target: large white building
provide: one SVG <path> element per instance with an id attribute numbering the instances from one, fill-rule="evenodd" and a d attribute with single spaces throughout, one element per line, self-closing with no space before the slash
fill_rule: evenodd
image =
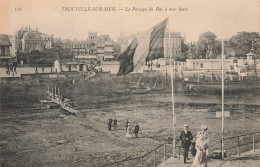
<path id="1" fill-rule="evenodd" d="M 186 61 L 187 63 L 186 68 L 189 70 L 201 70 L 216 71 L 221 70 L 222 66 L 222 59 L 187 59 Z M 231 70 L 234 65 L 234 60 L 232 59 L 224 59 L 224 70 Z"/>

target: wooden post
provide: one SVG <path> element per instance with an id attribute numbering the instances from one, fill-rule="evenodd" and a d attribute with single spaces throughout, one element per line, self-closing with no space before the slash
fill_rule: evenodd
<path id="1" fill-rule="evenodd" d="M 253 152 L 255 152 L 255 133 L 253 133 Z"/>
<path id="2" fill-rule="evenodd" d="M 222 154 L 222 140 L 220 140 L 221 150 L 220 148 Z"/>
<path id="3" fill-rule="evenodd" d="M 167 76 L 167 67 L 166 69 L 165 82 L 166 87 L 168 87 Z"/>
<path id="4" fill-rule="evenodd" d="M 141 167 L 143 167 L 143 155 L 141 158 Z"/>
<path id="5" fill-rule="evenodd" d="M 240 146 L 239 135 L 237 139 L 238 139 L 238 156 L 240 156 Z"/>
<path id="6" fill-rule="evenodd" d="M 164 145 L 164 162 L 166 165 L 166 142 Z"/>
<path id="7" fill-rule="evenodd" d="M 222 160 L 224 160 L 224 48 L 223 33 L 223 27 L 222 29 L 222 64 L 221 62 L 222 68 L 221 66 L 222 70 L 222 82 L 221 80 L 222 84 L 222 126 L 221 130 L 222 134 L 222 153 L 221 151 L 222 156 Z"/>
<path id="8" fill-rule="evenodd" d="M 154 150 L 154 167 L 156 167 L 156 150 Z"/>
<path id="9" fill-rule="evenodd" d="M 179 158 L 180 160 L 181 152 L 181 147 L 179 147 Z"/>

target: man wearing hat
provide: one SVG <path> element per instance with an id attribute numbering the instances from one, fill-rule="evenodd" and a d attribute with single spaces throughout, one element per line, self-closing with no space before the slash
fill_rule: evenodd
<path id="1" fill-rule="evenodd" d="M 188 151 L 191 144 L 191 140 L 193 139 L 192 133 L 188 130 L 188 126 L 186 123 L 184 126 L 184 130 L 181 132 L 180 139 L 182 143 L 182 147 L 184 151 L 183 153 L 184 157 L 184 163 L 186 163 L 186 159 L 189 160 L 188 155 Z"/>

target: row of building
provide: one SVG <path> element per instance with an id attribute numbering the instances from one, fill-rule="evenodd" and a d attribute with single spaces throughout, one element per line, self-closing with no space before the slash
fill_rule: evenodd
<path id="1" fill-rule="evenodd" d="M 122 33 L 118 38 L 116 43 L 107 35 L 102 35 L 98 36 L 96 32 L 90 32 L 87 41 L 82 41 L 72 40 L 74 41 L 66 40 L 54 39 L 53 35 L 49 36 L 39 32 L 37 28 L 33 30 L 29 27 L 25 27 L 18 31 L 13 36 L 9 36 L 5 34 L 0 34 L 0 65 L 6 64 L 13 56 L 13 51 L 29 52 L 33 50 L 42 50 L 51 48 L 55 45 L 58 45 L 63 48 L 69 48 L 74 54 L 77 59 L 85 59 L 106 60 L 114 58 L 115 50 L 122 53 L 134 38 L 134 35 L 126 36 Z M 170 56 L 172 59 L 175 71 L 181 76 L 186 77 L 193 75 L 207 75 L 220 74 L 222 59 L 188 59 L 184 62 L 175 61 L 172 57 L 177 57 L 181 55 L 181 44 L 183 39 L 180 33 L 172 32 L 166 34 L 165 42 L 164 58 L 157 59 L 152 61 L 153 65 L 158 64 L 162 66 L 161 70 L 165 67 L 170 64 Z M 260 66 L 259 59 L 252 59 L 255 55 L 253 47 L 247 55 L 246 59 L 242 58 L 234 58 L 224 59 L 224 71 L 235 74 L 241 78 L 247 77 L 249 72 L 255 71 L 255 73 L 260 72 Z M 68 62 L 64 64 L 69 69 L 78 65 L 80 66 L 79 71 L 84 71 L 84 63 L 82 60 L 81 63 L 73 62 L 74 63 Z"/>
<path id="2" fill-rule="evenodd" d="M 11 51 L 6 54 L 9 58 L 12 57 L 16 57 L 18 52 L 24 53 L 28 53 L 34 50 L 42 51 L 45 49 L 50 49 L 56 46 L 63 48 L 67 48 L 71 50 L 76 58 L 81 59 L 95 59 L 103 61 L 115 60 L 127 47 L 136 36 L 135 34 L 125 35 L 121 32 L 116 41 L 112 40 L 109 35 L 100 35 L 96 32 L 89 32 L 86 40 L 82 41 L 65 39 L 61 40 L 61 38 L 54 38 L 52 34 L 50 35 L 40 32 L 37 26 L 34 30 L 30 25 L 15 31 L 13 35 L 8 35 L 9 40 L 11 44 L 7 49 Z M 170 33 L 166 33 L 165 44 L 166 49 L 164 55 L 167 62 L 169 65 L 170 55 L 173 57 L 181 55 L 181 39 L 182 41 L 181 33 L 171 32 Z M 4 59 L 7 59 L 7 57 L 0 56 Z"/>
<path id="3" fill-rule="evenodd" d="M 73 53 L 76 59 L 95 59 L 103 61 L 112 60 L 114 60 L 115 54 L 119 54 L 120 53 L 116 53 L 117 47 L 116 49 L 117 45 L 116 42 L 111 39 L 109 35 L 98 35 L 97 32 L 89 32 L 88 35 L 88 39 L 83 41 L 74 40 L 72 41 L 68 39 L 62 40 L 61 39 L 56 43 L 62 48 L 70 48 Z"/>

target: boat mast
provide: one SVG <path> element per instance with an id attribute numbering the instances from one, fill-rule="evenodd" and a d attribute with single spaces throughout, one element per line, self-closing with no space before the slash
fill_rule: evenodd
<path id="1" fill-rule="evenodd" d="M 222 142 L 221 140 L 222 144 L 222 149 L 221 147 L 222 153 L 222 160 L 224 160 L 224 49 L 223 34 L 223 24 L 222 26 Z"/>
<path id="2" fill-rule="evenodd" d="M 173 74 L 172 57 L 172 42 L 170 36 L 169 20 L 169 16 L 168 19 L 167 32 L 168 32 L 166 37 L 168 42 L 167 51 L 169 50 L 170 62 L 171 79 L 171 89 L 172 97 L 171 95 L 172 99 L 172 105 L 173 121 L 172 119 L 173 123 L 173 157 L 176 157 L 175 149 L 176 143 L 175 144 L 176 132 L 176 121 L 175 112 L 174 99 L 174 95 L 173 78 Z"/>

